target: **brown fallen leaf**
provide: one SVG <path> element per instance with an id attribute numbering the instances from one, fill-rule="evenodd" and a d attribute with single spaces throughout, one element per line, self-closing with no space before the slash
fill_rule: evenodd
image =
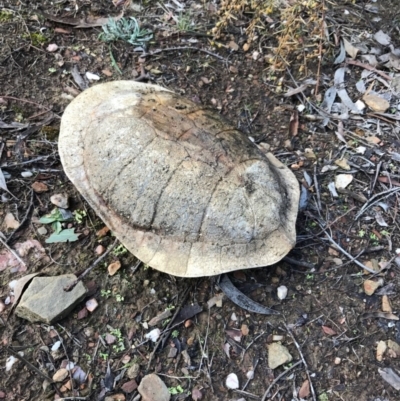
<path id="1" fill-rule="evenodd" d="M 330 335 L 332 336 L 337 334 L 333 329 L 327 326 L 322 326 L 322 330 L 323 330 L 325 334 Z"/>
<path id="2" fill-rule="evenodd" d="M 96 235 L 99 237 L 103 237 L 111 230 L 106 226 L 103 227 L 103 228 L 98 231 L 97 231 Z"/>
<path id="3" fill-rule="evenodd" d="M 383 312 L 387 312 L 391 313 L 392 312 L 392 308 L 390 302 L 390 301 L 387 295 L 383 295 L 382 298 L 382 310 Z"/>
<path id="4" fill-rule="evenodd" d="M 303 399 L 307 398 L 310 394 L 310 385 L 308 380 L 305 380 L 302 384 L 302 385 L 299 391 L 299 398 Z"/>
<path id="5" fill-rule="evenodd" d="M 48 186 L 44 183 L 39 181 L 35 181 L 31 186 L 34 192 L 38 193 L 42 193 L 48 191 Z"/>

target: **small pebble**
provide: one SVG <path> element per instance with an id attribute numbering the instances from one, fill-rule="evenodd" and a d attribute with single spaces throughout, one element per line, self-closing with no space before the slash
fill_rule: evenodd
<path id="1" fill-rule="evenodd" d="M 53 194 L 50 199 L 51 203 L 60 208 L 64 209 L 68 209 L 69 206 L 68 197 L 66 194 Z"/>
<path id="2" fill-rule="evenodd" d="M 336 357 L 334 361 L 335 364 L 338 365 L 341 363 L 341 358 L 340 357 Z"/>
<path id="3" fill-rule="evenodd" d="M 102 245 L 98 245 L 95 250 L 95 253 L 98 255 L 102 255 L 105 251 L 105 247 Z"/>
<path id="4" fill-rule="evenodd" d="M 86 308 L 87 308 L 89 312 L 93 312 L 98 306 L 98 305 L 97 301 L 93 298 L 89 300 L 86 303 Z"/>
<path id="5" fill-rule="evenodd" d="M 43 226 L 39 227 L 37 230 L 38 234 L 43 235 L 43 236 L 47 234 L 48 233 L 47 229 Z"/>
<path id="6" fill-rule="evenodd" d="M 64 368 L 60 369 L 53 375 L 53 380 L 56 382 L 61 382 L 65 379 L 67 378 L 68 374 L 68 370 Z"/>
<path id="7" fill-rule="evenodd" d="M 234 373 L 230 373 L 227 377 L 225 383 L 227 388 L 230 389 L 238 389 L 239 387 L 239 381 L 237 375 Z"/>
<path id="8" fill-rule="evenodd" d="M 21 173 L 21 176 L 24 178 L 29 178 L 33 176 L 33 173 L 30 171 L 25 171 Z"/>
<path id="9" fill-rule="evenodd" d="M 277 288 L 277 295 L 280 300 L 282 300 L 286 298 L 288 293 L 288 288 L 285 286 L 281 286 Z"/>

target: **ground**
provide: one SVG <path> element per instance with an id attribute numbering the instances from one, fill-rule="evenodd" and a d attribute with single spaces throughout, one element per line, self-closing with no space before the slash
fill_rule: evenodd
<path id="1" fill-rule="evenodd" d="M 2 202 L 0 206 L 0 219 L 3 245 L 0 278 L 0 367 L 0 396 L 8 400 L 101 399 L 101 381 L 107 377 L 107 366 L 115 375 L 135 366 L 138 372 L 123 375 L 106 395 L 131 401 L 137 394 L 135 387 L 147 373 L 157 372 L 176 399 L 231 400 L 297 400 L 300 386 L 304 400 L 396 400 L 399 392 L 378 373 L 385 368 L 400 368 L 398 351 L 389 340 L 400 343 L 400 323 L 387 305 L 381 310 L 385 293 L 395 314 L 399 307 L 396 251 L 399 245 L 396 189 L 399 185 L 400 146 L 396 90 L 388 90 L 397 63 L 376 66 L 382 74 L 365 75 L 375 48 L 383 54 L 398 47 L 398 0 L 366 1 L 284 2 L 256 22 L 255 34 L 246 30 L 254 10 L 239 11 L 222 27 L 219 35 L 210 31 L 221 18 L 219 3 L 190 1 L 165 3 L 150 1 L 140 4 L 107 1 L 0 1 L 0 145 Z M 57 138 L 63 110 L 84 85 L 96 85 L 84 78 L 87 72 L 98 75 L 100 82 L 128 78 L 159 84 L 199 103 L 217 110 L 264 149 L 268 144 L 272 152 L 294 171 L 305 192 L 297 226 L 298 243 L 287 259 L 271 267 L 246 270 L 230 274 L 235 286 L 254 300 L 281 313 L 270 317 L 249 312 L 223 297 L 221 306 L 208 307 L 207 301 L 221 293 L 217 278 L 185 279 L 166 275 L 139 264 L 121 245 L 113 249 L 83 281 L 91 295 L 56 325 L 32 324 L 15 316 L 8 301 L 10 282 L 33 272 L 51 275 L 82 272 L 99 257 L 99 245 L 108 248 L 114 241 L 110 233 L 100 232 L 105 226 L 65 176 L 57 152 Z M 361 97 L 354 85 L 362 78 L 377 95 L 391 102 L 386 114 L 370 106 L 361 115 L 345 113 L 323 125 L 318 110 L 343 60 L 334 65 L 343 38 L 364 49 L 355 57 L 360 65 L 349 64 L 344 87 L 354 101 Z M 135 16 L 143 29 L 150 29 L 154 35 L 146 45 L 147 56 L 125 41 L 105 42 L 99 18 L 117 17 L 124 9 L 125 17 Z M 52 210 L 51 195 L 66 192 L 74 218 L 62 227 L 80 233 L 78 241 L 45 243 L 54 228 L 39 224 L 39 219 Z M 161 322 L 156 327 L 167 334 L 157 348 L 144 337 L 151 329 L 146 323 L 168 308 L 172 314 L 189 305 L 199 305 L 202 310 L 193 317 L 167 331 Z M 26 268 L 12 269 L 3 267 L 8 250 L 37 239 L 46 251 L 26 256 Z M 69 361 L 82 368 L 84 378 L 74 380 L 72 389 L 44 381 Z M 293 361 L 271 370 L 268 365 L 268 347 L 276 335 L 282 336 L 281 341 L 293 357 Z M 384 288 L 368 296 L 363 287 L 369 277 L 353 259 L 370 267 L 385 268 L 379 275 Z M 334 194 L 331 183 L 343 172 L 354 177 L 349 187 Z M 229 390 L 224 382 L 231 372 L 239 376 L 239 390 Z M 15 351 L 23 351 L 23 358 L 5 372 L 6 361 Z M 75 27 L 68 18 L 85 21 L 92 16 L 93 26 Z M 99 305 L 91 314 L 86 312 L 85 301 L 94 297 Z M 119 260 L 121 267 L 115 275 L 108 275 L 107 266 Z M 372 37 L 381 30 L 392 38 L 390 44 Z M 277 287 L 285 285 L 289 295 L 282 301 L 277 296 Z M 383 356 L 377 356 L 377 343 L 389 345 Z M 61 337 L 64 345 L 56 352 L 49 349 Z M 291 89 L 305 85 L 297 94 L 285 96 Z M 311 380 L 313 391 L 305 389 L 305 380 Z M 5 220 L 9 213 L 21 224 L 18 228 L 14 220 Z M 254 378 L 248 381 L 247 374 L 254 369 Z"/>

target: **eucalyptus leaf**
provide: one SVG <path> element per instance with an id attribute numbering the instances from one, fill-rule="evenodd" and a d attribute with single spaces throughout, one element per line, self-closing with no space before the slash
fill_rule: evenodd
<path id="1" fill-rule="evenodd" d="M 65 242 L 70 241 L 68 242 L 73 242 L 78 240 L 78 236 L 79 235 L 74 232 L 74 228 L 70 228 L 72 229 L 65 229 L 58 233 L 54 233 L 44 242 L 49 243 L 54 243 Z"/>

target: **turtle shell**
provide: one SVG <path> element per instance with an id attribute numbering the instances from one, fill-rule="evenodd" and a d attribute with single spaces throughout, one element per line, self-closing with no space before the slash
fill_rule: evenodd
<path id="1" fill-rule="evenodd" d="M 235 270 L 271 265 L 283 258 L 295 244 L 295 227 L 299 198 L 299 186 L 294 174 L 271 154 L 264 154 L 241 132 L 215 111 L 210 110 L 161 87 L 130 81 L 115 81 L 97 85 L 81 93 L 66 109 L 62 118 L 59 142 L 59 152 L 66 174 L 91 206 L 127 249 L 146 264 L 161 271 L 178 276 L 192 277 L 214 275 Z"/>

